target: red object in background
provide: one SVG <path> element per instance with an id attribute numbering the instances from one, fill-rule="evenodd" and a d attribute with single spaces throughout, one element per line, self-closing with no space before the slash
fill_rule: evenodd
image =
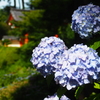
<path id="1" fill-rule="evenodd" d="M 12 24 L 10 21 L 14 20 L 13 15 L 12 17 L 11 13 L 7 21 L 7 24 L 11 26 Z"/>
<path id="2" fill-rule="evenodd" d="M 23 44 L 20 40 L 20 48 Z"/>
<path id="3" fill-rule="evenodd" d="M 59 37 L 58 34 L 55 34 L 55 37 Z"/>
<path id="4" fill-rule="evenodd" d="M 30 39 L 26 38 L 25 39 L 24 43 L 27 44 L 29 40 Z"/>
<path id="5" fill-rule="evenodd" d="M 28 37 L 30 35 L 27 33 L 26 32 L 25 37 Z"/>
<path id="6" fill-rule="evenodd" d="M 27 33 L 26 32 L 25 37 L 24 44 L 27 44 L 29 41 L 28 36 L 30 35 Z"/>
<path id="7" fill-rule="evenodd" d="M 19 41 L 20 43 L 20 47 L 23 46 L 23 39 L 21 37 Z"/>

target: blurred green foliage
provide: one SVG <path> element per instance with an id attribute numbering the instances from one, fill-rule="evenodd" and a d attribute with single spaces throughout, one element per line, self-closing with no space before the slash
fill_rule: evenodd
<path id="1" fill-rule="evenodd" d="M 9 29 L 9 27 L 6 23 L 2 22 L 0 22 L 0 39 L 2 39 L 2 36 L 7 34 Z"/>
<path id="2" fill-rule="evenodd" d="M 5 39 L 1 41 L 2 45 L 7 45 L 11 43 L 12 42 L 8 39 Z"/>
<path id="3" fill-rule="evenodd" d="M 7 19 L 8 14 L 5 9 L 4 7 L 4 9 L 0 9 L 0 22 L 5 22 Z"/>
<path id="4" fill-rule="evenodd" d="M 36 73 L 35 69 L 32 67 L 31 63 L 29 64 L 27 64 L 27 59 L 30 59 L 28 58 L 21 58 L 21 51 L 20 49 L 22 48 L 9 47 L 5 47 L 1 46 L 0 49 L 0 53 L 1 51 L 0 56 L 1 57 L 0 64 L 0 90 L 4 89 L 2 88 L 7 88 L 7 86 L 13 84 L 15 82 L 20 82 L 25 80 L 29 80 L 27 79 L 32 76 L 32 75 Z M 24 51 L 25 53 L 25 49 L 27 51 L 25 48 L 22 52 Z M 7 99 L 10 100 L 10 99 L 11 98 Z M 28 63 L 30 62 L 29 60 Z M 2 100 L 4 100 L 3 98 Z"/>
<path id="5" fill-rule="evenodd" d="M 47 82 L 45 78 L 43 78 L 43 76 L 38 73 L 37 73 L 35 74 L 28 79 L 30 80 L 24 80 L 19 82 L 15 82 L 11 85 L 8 85 L 5 89 L 4 87 L 1 91 L 0 89 L 0 100 L 43 100 L 43 98 L 44 98 L 49 94 L 51 95 L 56 92 L 58 87 L 55 83 L 53 79 L 52 82 L 49 86 L 48 88 Z M 50 88 L 51 87 L 53 88 Z"/>
<path id="6" fill-rule="evenodd" d="M 4 47 L 1 46 L 0 49 L 0 53 L 1 51 L 0 56 L 2 59 L 0 61 L 0 69 L 5 69 L 6 67 L 11 65 L 15 63 L 19 58 L 20 56 L 16 53 L 20 53 L 18 52 L 18 48 L 14 48 L 10 47 L 12 48 Z"/>
<path id="7" fill-rule="evenodd" d="M 27 66 L 32 66 L 32 62 L 31 64 L 30 60 L 32 56 L 30 55 L 32 55 L 32 51 L 38 44 L 38 42 L 30 41 L 31 42 L 27 42 L 29 43 L 24 45 L 20 48 L 19 53 L 20 51 L 20 62 L 18 63 L 22 63 L 21 62 L 25 65 L 23 66 L 29 67 Z"/>
<path id="8" fill-rule="evenodd" d="M 59 37 L 64 41 L 67 47 L 70 47 L 74 44 L 75 40 L 74 42 L 75 34 L 72 30 L 71 28 L 71 24 L 70 23 L 64 26 L 59 27 L 58 32 Z"/>

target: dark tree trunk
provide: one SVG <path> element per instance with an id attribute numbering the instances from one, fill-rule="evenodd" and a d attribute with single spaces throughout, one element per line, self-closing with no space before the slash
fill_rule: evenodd
<path id="1" fill-rule="evenodd" d="M 16 0 L 14 0 L 14 8 L 16 8 Z"/>
<path id="2" fill-rule="evenodd" d="M 25 9 L 24 2 L 24 0 L 22 0 L 22 9 Z"/>
<path id="3" fill-rule="evenodd" d="M 19 10 L 21 7 L 21 5 L 20 0 L 18 1 L 19 5 Z"/>

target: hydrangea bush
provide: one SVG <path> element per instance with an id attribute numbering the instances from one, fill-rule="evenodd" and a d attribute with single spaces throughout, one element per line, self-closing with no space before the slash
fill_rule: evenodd
<path id="1" fill-rule="evenodd" d="M 42 38 L 39 44 L 33 51 L 31 61 L 34 67 L 46 78 L 47 75 L 54 75 L 54 78 L 55 82 L 67 90 L 70 91 L 74 89 L 76 92 L 75 94 L 76 98 L 79 97 L 81 92 L 80 93 L 79 87 L 84 86 L 87 84 L 90 84 L 95 85 L 94 88 L 100 89 L 100 58 L 97 51 L 92 48 L 91 48 L 85 44 L 84 46 L 83 43 L 78 44 L 74 44 L 73 46 L 68 49 L 66 45 L 64 43 L 59 37 L 52 36 L 50 37 L 46 37 Z M 75 10 L 72 16 L 72 22 L 71 26 L 72 30 L 73 30 L 79 34 L 82 39 L 85 38 L 89 38 L 94 34 L 96 34 L 99 30 L 100 32 L 100 7 L 92 4 L 91 3 L 89 4 L 84 6 L 80 6 L 77 10 Z M 43 99 L 46 100 L 71 100 L 64 95 L 61 95 L 61 98 L 58 97 L 58 94 L 54 94 L 53 96 L 49 96 Z M 93 93 L 91 93 L 92 98 L 97 98 L 94 100 L 98 100 L 100 99 L 98 93 L 97 95 L 95 94 L 94 96 L 94 90 Z M 94 47 L 95 46 L 100 48 L 100 41 L 96 42 L 94 40 L 94 44 L 91 46 Z M 91 100 L 91 97 L 90 99 L 87 98 L 83 100 Z M 82 98 L 85 98 L 83 95 Z M 83 99 L 78 99 L 81 100 Z"/>
<path id="2" fill-rule="evenodd" d="M 67 48 L 64 43 L 63 40 L 59 39 L 61 38 L 53 37 L 44 37 L 46 38 L 42 38 L 39 45 L 33 50 L 33 52 L 31 61 L 36 69 L 45 77 L 50 74 L 53 73 L 58 66 L 56 66 L 57 62 L 59 61 L 60 57 L 65 49 L 66 51 L 67 49 Z"/>
<path id="3" fill-rule="evenodd" d="M 100 58 L 95 50 L 94 50 L 90 48 L 85 45 L 81 44 L 73 44 L 75 45 L 71 47 L 68 51 L 63 53 L 62 56 L 61 62 L 60 60 L 58 64 L 59 69 L 55 72 L 55 81 L 60 84 L 64 87 L 65 87 L 69 90 L 76 87 L 81 85 L 90 83 L 94 80 L 98 80 L 98 79 L 100 76 Z"/>
<path id="4" fill-rule="evenodd" d="M 71 26 L 72 30 L 73 30 L 80 35 L 81 38 L 90 38 L 91 36 L 99 31 L 100 31 L 100 7 L 92 4 L 91 2 L 90 4 L 82 6 L 81 6 L 76 10 L 74 12 L 72 16 L 72 22 Z"/>

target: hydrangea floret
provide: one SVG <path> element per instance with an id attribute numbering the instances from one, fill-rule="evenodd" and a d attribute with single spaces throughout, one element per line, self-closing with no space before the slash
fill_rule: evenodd
<path id="1" fill-rule="evenodd" d="M 69 90 L 73 89 L 71 88 L 76 88 L 78 86 L 82 86 L 80 85 L 91 83 L 95 80 L 99 80 L 98 79 L 100 76 L 100 58 L 97 53 L 96 51 L 91 48 L 87 47 L 87 45 L 79 44 L 73 44 L 75 45 L 71 47 L 68 51 L 64 51 L 64 53 L 62 55 L 62 59 L 58 64 L 59 68 L 55 73 L 55 81 L 60 84 L 64 87 L 65 87 Z"/>
<path id="2" fill-rule="evenodd" d="M 56 95 L 58 94 L 54 94 L 53 96 L 49 96 L 43 99 L 46 100 L 71 100 L 69 98 L 64 95 L 60 97 L 62 98 L 60 98 Z"/>
<path id="3" fill-rule="evenodd" d="M 99 31 L 100 31 L 100 7 L 96 5 L 93 5 L 91 2 L 90 4 L 78 7 L 78 9 L 74 11 L 74 12 L 72 16 L 72 22 L 71 26 L 72 30 L 73 30 L 80 35 L 81 38 L 90 38 L 91 36 Z"/>
<path id="4" fill-rule="evenodd" d="M 33 51 L 33 52 L 32 56 L 31 61 L 36 69 L 45 77 L 48 75 L 53 73 L 57 67 L 56 65 L 60 58 L 60 57 L 65 49 L 66 51 L 67 49 L 67 48 L 64 43 L 63 40 L 62 40 L 59 38 L 52 36 L 50 37 L 45 37 L 41 39 L 40 43 Z"/>

